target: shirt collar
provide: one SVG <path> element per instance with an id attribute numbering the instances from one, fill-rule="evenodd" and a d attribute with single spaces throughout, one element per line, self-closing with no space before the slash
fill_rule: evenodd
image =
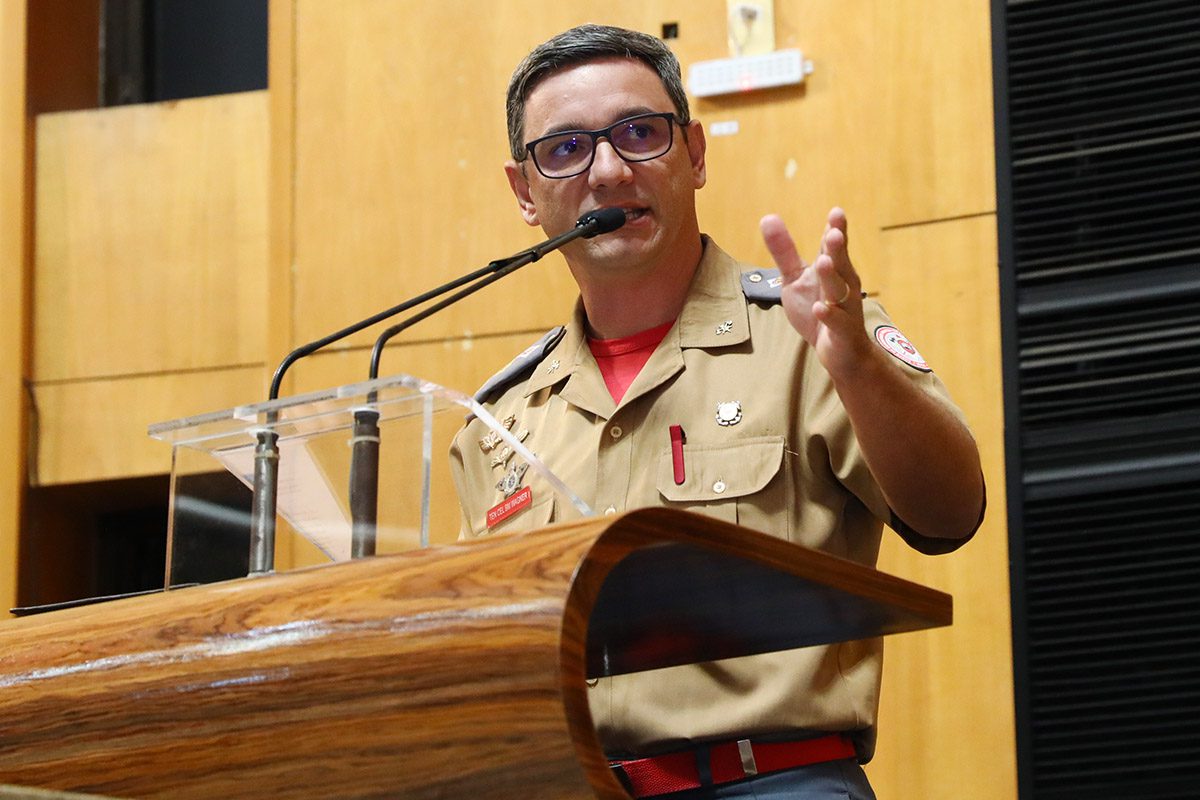
<path id="1" fill-rule="evenodd" d="M 747 304 L 740 285 L 740 265 L 705 235 L 703 253 L 679 319 L 679 345 L 683 348 L 710 348 L 725 347 L 742 343 L 750 339 Z"/>
<path id="2" fill-rule="evenodd" d="M 675 328 L 664 338 L 658 347 L 699 348 L 727 347 L 745 342 L 750 338 L 747 305 L 740 284 L 740 265 L 707 236 L 703 236 L 704 249 Z M 577 298 L 571 320 L 566 333 L 543 359 L 525 386 L 526 396 L 570 378 L 573 384 L 584 379 L 590 385 L 577 387 L 582 395 L 591 396 L 597 391 L 611 401 L 587 344 L 585 314 L 581 299 Z"/>

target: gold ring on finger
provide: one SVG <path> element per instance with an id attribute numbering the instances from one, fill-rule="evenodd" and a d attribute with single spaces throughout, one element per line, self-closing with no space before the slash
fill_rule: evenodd
<path id="1" fill-rule="evenodd" d="M 827 307 L 841 307 L 848 299 L 851 293 L 850 287 L 846 283 L 845 289 L 841 297 L 836 301 L 823 300 L 823 301 Z"/>

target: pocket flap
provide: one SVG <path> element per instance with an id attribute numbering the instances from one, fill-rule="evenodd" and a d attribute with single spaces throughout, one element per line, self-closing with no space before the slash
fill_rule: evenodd
<path id="1" fill-rule="evenodd" d="M 780 470 L 784 449 L 784 436 L 750 438 L 722 444 L 683 444 L 685 481 L 681 484 L 675 484 L 671 449 L 665 450 L 660 457 L 656 482 L 660 494 L 669 501 L 681 502 L 712 501 L 739 497 L 761 491 Z"/>

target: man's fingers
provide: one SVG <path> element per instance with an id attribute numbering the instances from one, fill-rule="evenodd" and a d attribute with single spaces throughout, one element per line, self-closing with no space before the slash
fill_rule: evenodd
<path id="1" fill-rule="evenodd" d="M 827 220 L 827 230 L 830 228 L 835 228 L 841 231 L 844 237 L 848 240 L 848 221 L 844 210 L 839 207 L 835 207 L 830 210 Z"/>
<path id="2" fill-rule="evenodd" d="M 826 238 L 827 249 L 826 254 L 832 262 L 833 269 L 850 287 L 852 291 L 860 291 L 860 279 L 850 260 L 844 233 L 841 229 L 833 228 Z"/>
<path id="3" fill-rule="evenodd" d="M 850 284 L 838 270 L 829 254 L 819 256 L 812 266 L 818 280 L 820 289 L 820 298 L 823 303 L 832 307 L 839 306 L 848 300 L 852 292 Z"/>
<path id="4" fill-rule="evenodd" d="M 840 273 L 849 265 L 848 253 L 844 233 L 839 229 L 831 228 L 824 239 L 824 253 L 828 255 Z"/>
<path id="5" fill-rule="evenodd" d="M 839 207 L 833 207 L 827 216 L 827 221 L 823 231 L 818 251 L 819 255 L 829 252 L 827 240 L 832 230 L 840 231 L 844 242 L 847 238 L 847 219 L 844 211 Z"/>
<path id="6" fill-rule="evenodd" d="M 807 266 L 797 251 L 795 244 L 782 219 L 777 215 L 772 214 L 765 217 L 760 221 L 760 229 L 765 243 L 785 282 L 791 282 L 798 278 L 803 269 Z"/>

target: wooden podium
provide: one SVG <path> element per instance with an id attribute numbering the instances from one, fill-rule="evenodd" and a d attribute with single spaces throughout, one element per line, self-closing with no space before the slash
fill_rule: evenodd
<path id="1" fill-rule="evenodd" d="M 454 545 L 184 589 L 22 618 L 0 624 L 0 783 L 129 798 L 624 798 L 626 794 L 611 775 L 593 730 L 586 697 L 586 678 L 949 625 L 950 596 L 833 557 L 711 519 L 664 509 L 648 509 Z"/>

